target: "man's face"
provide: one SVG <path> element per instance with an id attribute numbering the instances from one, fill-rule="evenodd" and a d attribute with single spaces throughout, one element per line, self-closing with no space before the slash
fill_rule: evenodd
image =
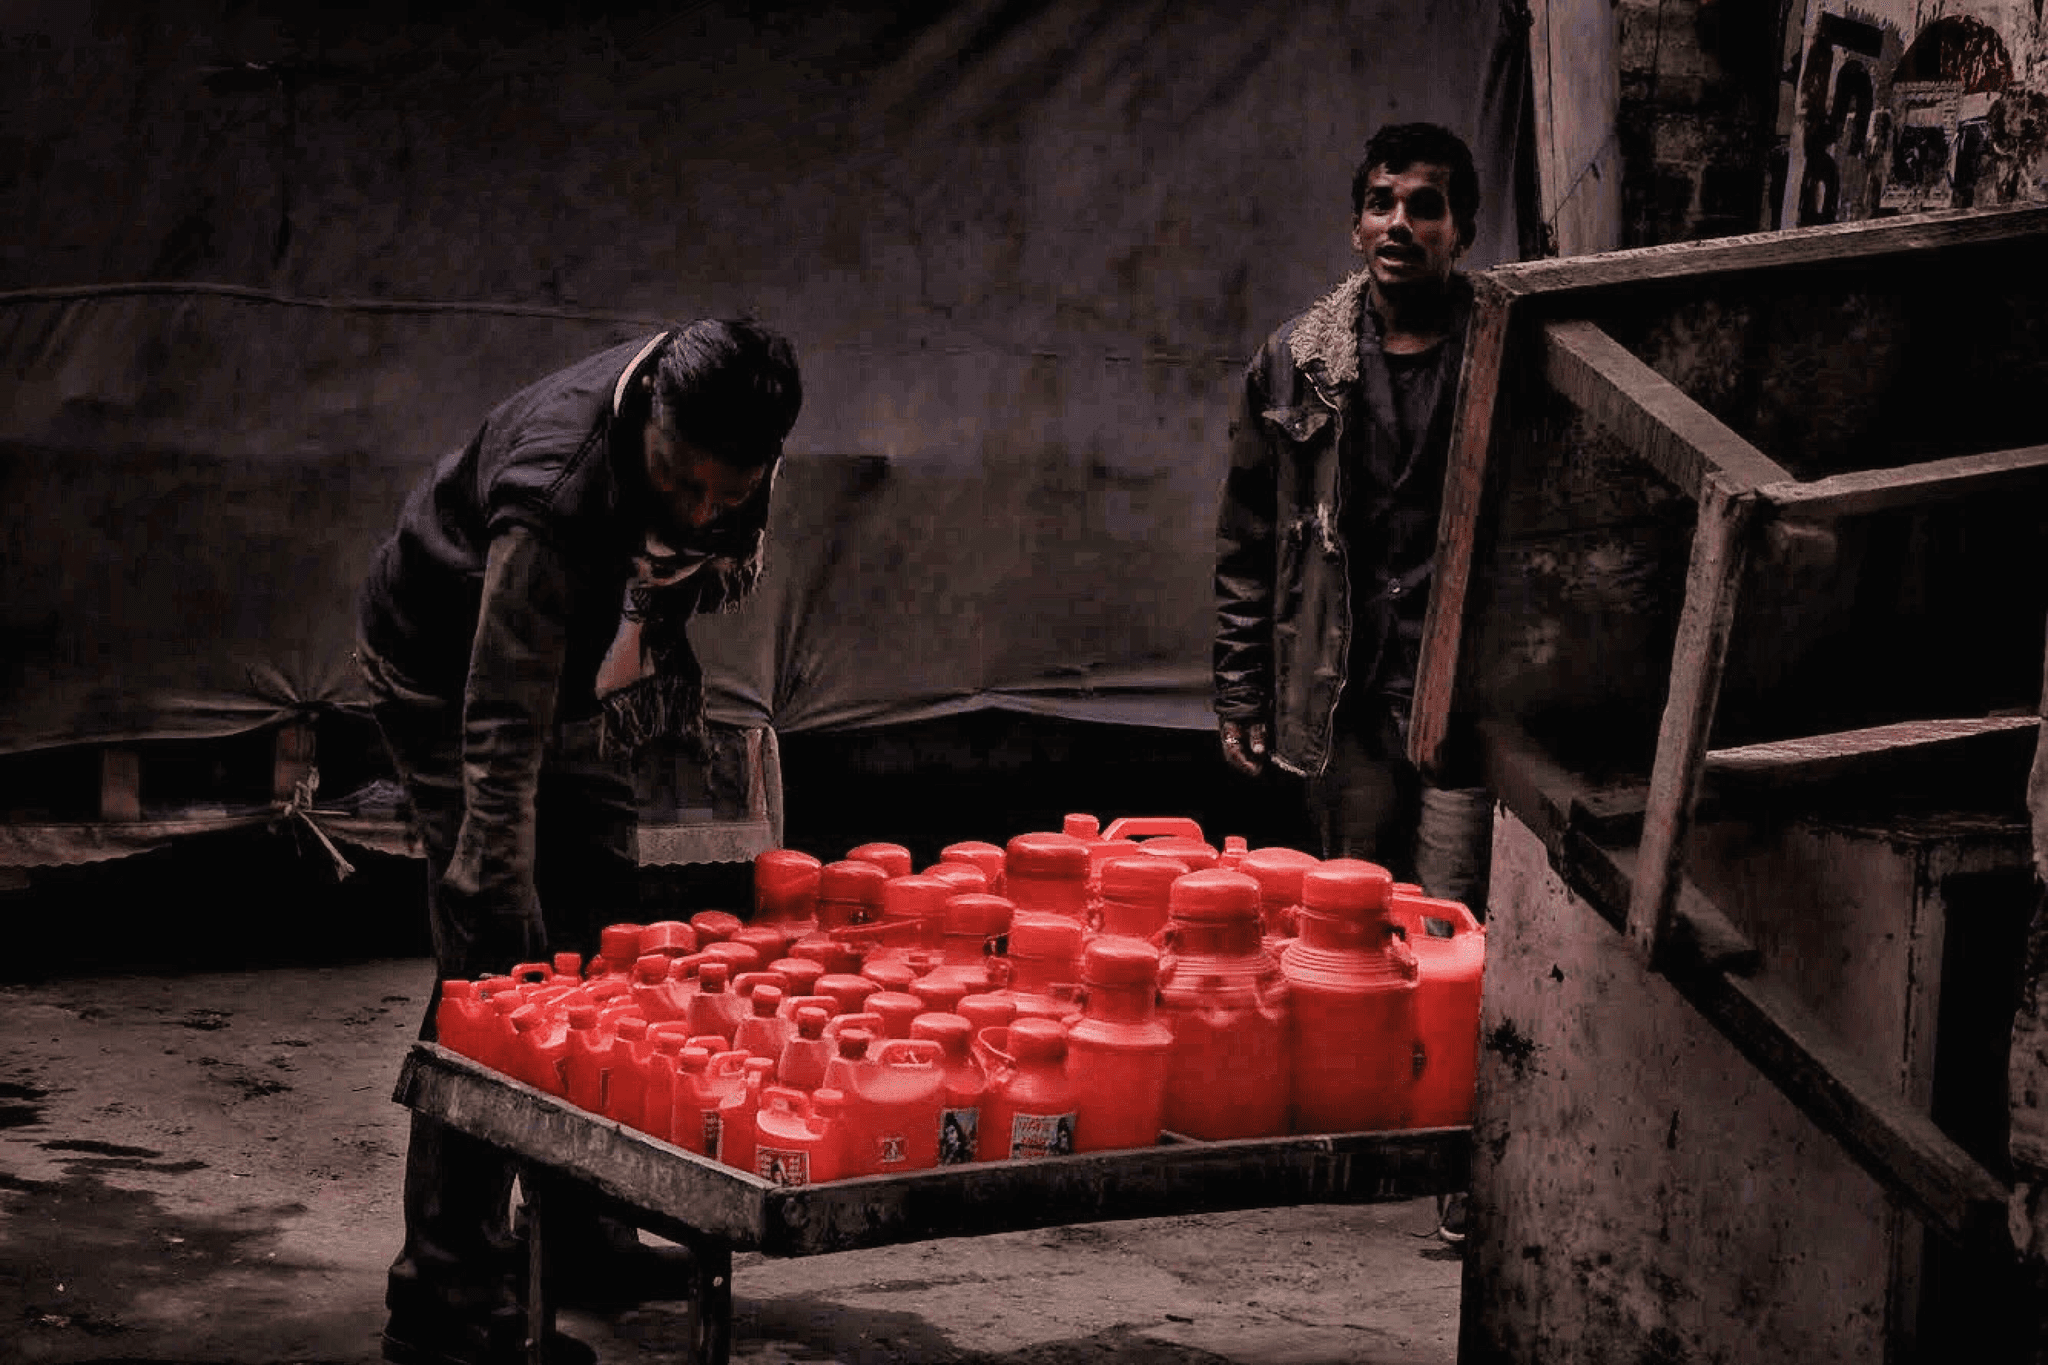
<path id="1" fill-rule="evenodd" d="M 1414 162 L 1397 174 L 1377 166 L 1370 171 L 1362 208 L 1351 233 L 1354 247 L 1365 259 L 1371 279 L 1382 292 L 1441 286 L 1464 251 L 1449 201 L 1450 167 L 1428 162 Z"/>
<path id="2" fill-rule="evenodd" d="M 661 501 L 667 530 L 678 532 L 700 532 L 745 503 L 759 488 L 766 472 L 763 468 L 743 469 L 721 461 L 686 441 L 672 438 L 651 421 L 645 429 L 646 462 L 649 481 Z"/>

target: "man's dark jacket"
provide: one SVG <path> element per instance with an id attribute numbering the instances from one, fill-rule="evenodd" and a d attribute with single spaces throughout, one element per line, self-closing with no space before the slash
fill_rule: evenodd
<path id="1" fill-rule="evenodd" d="M 1427 597 L 1448 444 L 1472 300 L 1470 281 L 1452 274 L 1449 336 L 1436 351 L 1436 399 L 1428 428 L 1404 445 L 1377 328 L 1367 312 L 1368 277 L 1363 270 L 1271 335 L 1245 370 L 1232 413 L 1230 459 L 1218 515 L 1213 705 L 1220 718 L 1271 723 L 1274 761 L 1297 773 L 1319 777 L 1327 765 L 1338 707 L 1348 687 L 1371 689 L 1390 676 L 1412 675 Z"/>

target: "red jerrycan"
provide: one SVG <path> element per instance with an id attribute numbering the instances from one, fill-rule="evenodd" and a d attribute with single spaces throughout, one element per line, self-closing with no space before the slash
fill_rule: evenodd
<path id="1" fill-rule="evenodd" d="M 775 1065 L 774 1076 L 776 1082 L 786 1087 L 804 1090 L 814 1089 L 823 1083 L 826 1066 L 833 1051 L 833 1043 L 825 1037 L 826 1026 L 832 1016 L 827 1008 L 816 1004 L 799 1007 L 793 1020 L 796 1029 L 787 1039 Z"/>
<path id="2" fill-rule="evenodd" d="M 745 993 L 749 1012 L 738 1024 L 731 1042 L 733 1049 L 773 1060 L 780 1058 L 784 1046 L 795 1031 L 795 1021 L 778 1013 L 785 995 L 780 987 L 763 980 L 753 984 L 751 991 Z"/>
<path id="3" fill-rule="evenodd" d="M 561 1066 L 567 1056 L 569 1027 L 565 1012 L 548 1004 L 526 1004 L 513 1011 L 510 1017 L 515 1033 L 510 1074 L 534 1088 L 559 1096 L 565 1094 Z"/>
<path id="4" fill-rule="evenodd" d="M 674 1098 L 680 1054 L 688 1041 L 687 1024 L 673 1021 L 652 1026 L 649 1032 L 650 1050 L 644 1074 L 644 1085 L 639 1119 L 631 1125 L 662 1141 L 670 1141 L 672 1131 Z"/>
<path id="5" fill-rule="evenodd" d="M 960 983 L 968 995 L 990 989 L 990 956 L 996 943 L 1007 933 L 1016 907 L 1004 897 L 980 893 L 963 893 L 949 897 L 944 905 L 939 963 L 929 974 Z"/>
<path id="6" fill-rule="evenodd" d="M 1175 880 L 1190 870 L 1186 865 L 1171 859 L 1136 854 L 1134 844 L 1129 852 L 1106 861 L 1100 868 L 1097 900 L 1089 920 L 1096 933 L 1149 940 L 1167 925 L 1169 891 Z"/>
<path id="7" fill-rule="evenodd" d="M 870 862 L 883 869 L 886 875 L 892 878 L 911 874 L 913 870 L 913 858 L 909 849 L 902 845 L 885 841 L 878 841 L 861 844 L 849 850 L 846 855 L 847 860 Z"/>
<path id="8" fill-rule="evenodd" d="M 819 928 L 825 932 L 870 922 L 880 918 L 881 889 L 891 875 L 876 863 L 862 859 L 847 859 L 825 864 L 821 869 L 816 909 Z"/>
<path id="9" fill-rule="evenodd" d="M 605 1107 L 613 1040 L 611 1019 L 595 1004 L 574 1004 L 566 1012 L 569 1027 L 566 1052 L 562 1067 L 565 1099 L 592 1114 L 601 1114 Z"/>
<path id="10" fill-rule="evenodd" d="M 743 1081 L 721 1102 L 718 1114 L 718 1159 L 726 1164 L 751 1173 L 755 1164 L 756 1117 L 764 1085 L 768 1084 L 772 1066 L 765 1059 L 747 1058 L 742 1063 Z"/>
<path id="11" fill-rule="evenodd" d="M 1081 966 L 1082 1012 L 1067 1028 L 1067 1072 L 1074 1093 L 1075 1151 L 1100 1151 L 1156 1145 L 1161 1132 L 1169 1053 L 1174 1038 L 1155 1010 L 1160 956 L 1158 949 L 1132 938 L 1101 937 L 1087 945 Z"/>
<path id="12" fill-rule="evenodd" d="M 982 870 L 987 880 L 987 892 L 1002 896 L 1006 858 L 1005 851 L 1001 846 L 984 841 L 970 840 L 953 843 L 942 848 L 940 854 L 940 862 L 956 862 L 968 864 Z"/>
<path id="13" fill-rule="evenodd" d="M 1008 982 L 998 993 L 1014 1001 L 1017 1015 L 1062 1019 L 1079 1012 L 1074 998 L 1079 976 L 1079 964 L 1086 928 L 1079 918 L 1019 909 L 1012 919 L 1007 939 L 1007 956 Z"/>
<path id="14" fill-rule="evenodd" d="M 1299 936 L 1284 950 L 1281 964 L 1290 989 L 1292 1027 L 1290 1035 L 1293 1129 L 1298 1133 L 1394 1129 L 1406 1126 L 1413 1107 L 1420 1043 L 1416 998 L 1418 975 L 1417 960 L 1387 915 L 1392 879 L 1384 868 L 1361 860 L 1336 858 L 1304 874 Z"/>
<path id="15" fill-rule="evenodd" d="M 920 875 L 937 878 L 946 881 L 953 889 L 953 894 L 987 894 L 989 890 L 989 877 L 981 868 L 966 862 L 950 862 L 942 860 L 923 869 Z"/>
<path id="16" fill-rule="evenodd" d="M 1295 935 L 1302 879 L 1307 870 L 1319 864 L 1321 859 L 1299 850 L 1278 846 L 1249 850 L 1240 861 L 1236 870 L 1250 876 L 1259 884 L 1261 913 L 1264 924 L 1264 934 L 1270 947 Z"/>
<path id="17" fill-rule="evenodd" d="M 496 1025 L 496 1010 L 480 995 L 477 982 L 464 979 L 443 980 L 435 1012 L 435 1041 L 443 1047 L 480 1062 L 491 1051 Z"/>
<path id="18" fill-rule="evenodd" d="M 963 997 L 954 1011 L 970 1022 L 970 1050 L 986 1073 L 992 1072 L 997 1061 L 982 1045 L 985 1030 L 1007 1027 L 1016 1017 L 1015 1001 L 1006 996 L 991 993 Z"/>
<path id="19" fill-rule="evenodd" d="M 714 943 L 731 941 L 736 933 L 744 926 L 744 921 L 729 911 L 715 910 L 705 910 L 692 914 L 689 924 L 703 946 L 707 947 Z"/>
<path id="20" fill-rule="evenodd" d="M 1413 1127 L 1463 1126 L 1472 1123 L 1486 939 L 1485 929 L 1463 903 L 1427 897 L 1411 889 L 1396 887 L 1391 900 L 1391 917 L 1404 931 L 1418 961 L 1419 979 L 1417 1008 L 1424 1061 L 1410 1122 Z"/>
<path id="21" fill-rule="evenodd" d="M 1005 895 L 1020 913 L 1038 913 L 1062 916 L 1079 922 L 1087 912 L 1087 884 L 1090 870 L 1089 843 L 1061 832 L 1033 832 L 1010 838 L 1005 851 Z"/>
<path id="22" fill-rule="evenodd" d="M 945 903 L 959 891 L 952 882 L 944 878 L 917 875 L 893 877 L 882 887 L 882 915 L 877 925 L 877 945 L 866 954 L 864 968 L 883 961 L 902 960 L 914 951 L 939 949 L 943 940 Z"/>
<path id="23" fill-rule="evenodd" d="M 918 996 L 906 992 L 880 991 L 869 996 L 863 1006 L 864 1012 L 875 1014 L 882 1020 L 879 1035 L 882 1039 L 909 1039 L 912 1022 L 917 1016 L 926 1012 L 925 1004 Z"/>
<path id="24" fill-rule="evenodd" d="M 941 1117 L 945 1104 L 947 1078 L 941 1046 L 934 1042 L 892 1038 L 871 1043 L 866 1065 L 858 1070 L 858 1089 L 848 1093 L 849 1120 L 845 1128 L 849 1141 L 843 1149 L 843 1175 L 893 1174 L 930 1168 L 938 1164 Z"/>
<path id="25" fill-rule="evenodd" d="M 1007 1026 L 985 1030 L 978 1041 L 985 1056 L 994 1060 L 981 1114 L 978 1155 L 983 1160 L 1061 1156 L 1074 1152 L 1076 1136 L 1076 1094 L 1066 1072 L 1067 1038 L 1061 1025 L 1047 1018 L 1021 1018 Z"/>
<path id="26" fill-rule="evenodd" d="M 763 1087 L 755 1120 L 755 1152 L 752 1172 L 776 1185 L 799 1186 L 831 1181 L 841 1174 L 847 1096 L 826 1088 L 810 1094 L 771 1084 Z"/>
<path id="27" fill-rule="evenodd" d="M 672 958 L 686 956 L 697 951 L 700 945 L 700 934 L 690 925 L 680 921 L 668 920 L 651 923 L 642 927 L 639 938 L 639 956 L 660 955 Z"/>
<path id="28" fill-rule="evenodd" d="M 688 979 L 678 979 L 673 972 L 676 960 L 665 954 L 655 953 L 641 956 L 633 965 L 631 995 L 640 1014 L 651 1022 L 662 1022 L 686 1018 L 697 986 Z"/>
<path id="29" fill-rule="evenodd" d="M 717 1035 L 731 1041 L 741 1021 L 749 1011 L 748 1003 L 729 989 L 731 970 L 727 963 L 706 960 L 698 969 L 697 990 L 685 997 L 686 1010 L 682 1017 L 688 1022 L 691 1036 Z"/>
<path id="30" fill-rule="evenodd" d="M 1159 993 L 1163 1014 L 1174 1039 L 1169 1054 L 1164 1126 L 1171 1131 L 1210 1140 L 1274 1136 L 1286 1133 L 1290 1117 L 1289 988 L 1280 966 L 1262 944 L 1259 885 L 1241 873 L 1215 869 L 1180 877 L 1172 886 Z"/>
<path id="31" fill-rule="evenodd" d="M 671 1115 L 672 1142 L 716 1160 L 720 1154 L 721 1112 L 727 1100 L 743 1092 L 747 1077 L 746 1065 L 751 1059 L 736 1051 L 719 1052 L 692 1043 L 678 1057 L 678 1084 Z"/>
<path id="32" fill-rule="evenodd" d="M 794 936 L 784 931 L 787 926 L 749 924 L 742 927 L 731 938 L 730 942 L 750 948 L 760 963 L 767 964 L 761 970 L 772 970 L 772 963 L 785 955 Z"/>
<path id="33" fill-rule="evenodd" d="M 654 1049 L 648 1021 L 638 1016 L 620 1016 L 615 1023 L 607 1077 L 603 1115 L 628 1126 L 640 1126 L 646 1089 L 646 1072 Z"/>
<path id="34" fill-rule="evenodd" d="M 963 1016 L 947 1013 L 926 1013 L 912 1021 L 912 1038 L 935 1043 L 942 1049 L 939 1064 L 945 1075 L 943 1105 L 939 1118 L 938 1157 L 939 1164 L 960 1164 L 975 1160 L 979 1124 L 979 1114 L 988 1081 L 980 1063 L 971 1052 L 972 1026 Z"/>
<path id="35" fill-rule="evenodd" d="M 815 921 L 821 861 L 812 855 L 795 849 L 777 848 L 763 851 L 753 861 L 754 923 L 801 926 Z"/>
<path id="36" fill-rule="evenodd" d="M 906 992 L 921 973 L 908 957 L 898 958 L 870 959 L 864 962 L 858 974 L 874 982 L 884 991 Z M 932 964 L 927 959 L 923 964 L 927 972 Z"/>

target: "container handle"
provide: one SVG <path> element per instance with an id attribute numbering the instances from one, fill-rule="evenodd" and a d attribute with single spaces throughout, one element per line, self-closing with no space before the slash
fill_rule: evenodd
<path id="1" fill-rule="evenodd" d="M 1113 821 L 1099 836 L 1103 840 L 1160 836 L 1190 838 L 1207 842 L 1198 822 L 1190 817 L 1168 816 L 1121 817 Z"/>

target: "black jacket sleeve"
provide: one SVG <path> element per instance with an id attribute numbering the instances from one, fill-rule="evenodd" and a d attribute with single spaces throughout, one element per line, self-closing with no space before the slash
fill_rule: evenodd
<path id="1" fill-rule="evenodd" d="M 1264 350 L 1246 369 L 1233 401 L 1230 423 L 1230 458 L 1220 497 L 1215 578 L 1217 621 L 1213 652 L 1214 709 L 1223 719 L 1270 720 L 1273 707 L 1272 647 L 1277 487 L 1276 452 L 1260 417 L 1269 405 L 1265 390 L 1266 354 Z"/>

